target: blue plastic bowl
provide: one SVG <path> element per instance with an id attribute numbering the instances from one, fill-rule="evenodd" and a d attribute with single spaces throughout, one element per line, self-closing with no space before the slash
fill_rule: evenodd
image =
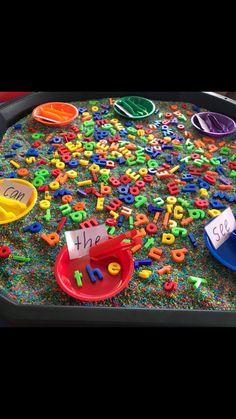
<path id="1" fill-rule="evenodd" d="M 230 237 L 217 249 L 215 249 L 210 240 L 205 230 L 204 231 L 204 240 L 206 245 L 208 249 L 215 258 L 221 263 L 232 270 L 236 271 L 236 242 L 234 238 Z M 210 223 L 215 217 L 206 224 L 206 225 Z M 236 219 L 236 214 L 234 214 L 234 215 Z"/>

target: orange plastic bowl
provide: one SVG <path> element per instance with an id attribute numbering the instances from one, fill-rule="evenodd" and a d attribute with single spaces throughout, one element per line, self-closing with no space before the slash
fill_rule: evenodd
<path id="1" fill-rule="evenodd" d="M 70 124 L 78 115 L 78 111 L 75 106 L 68 103 L 60 102 L 51 102 L 40 105 L 33 110 L 32 115 L 34 119 L 43 124 L 49 126 L 64 126 Z M 48 119 L 43 119 L 39 117 L 47 118 Z M 57 122 L 53 122 L 49 119 L 56 121 Z"/>

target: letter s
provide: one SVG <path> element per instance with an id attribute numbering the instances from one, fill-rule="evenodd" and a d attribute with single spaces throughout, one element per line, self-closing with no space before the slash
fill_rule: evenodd
<path id="1" fill-rule="evenodd" d="M 216 239 L 217 243 L 220 239 L 220 235 L 216 232 L 215 233 L 215 229 L 217 229 L 217 227 L 214 227 L 213 232 L 214 235 L 218 236 L 218 239 Z"/>

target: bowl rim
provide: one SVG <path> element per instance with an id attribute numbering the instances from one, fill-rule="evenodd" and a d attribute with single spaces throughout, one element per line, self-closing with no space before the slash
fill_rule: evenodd
<path id="1" fill-rule="evenodd" d="M 215 136 L 219 137 L 232 134 L 236 131 L 236 122 L 231 118 L 223 114 L 215 112 L 209 112 L 205 111 L 203 112 L 199 112 L 194 114 L 191 118 L 191 122 L 194 127 L 201 132 L 211 136 Z M 203 130 L 203 129 L 198 127 L 194 121 L 194 118 L 198 115 L 207 114 L 205 113 L 210 113 L 214 115 L 219 115 L 224 117 L 229 120 L 233 122 L 234 126 L 235 127 L 231 130 L 227 132 L 225 132 L 225 131 L 221 133 L 216 132 L 212 133 L 213 132 Z"/>
<path id="2" fill-rule="evenodd" d="M 217 249 L 214 250 L 214 248 L 209 237 L 206 232 L 204 227 L 204 240 L 205 244 L 212 256 L 216 259 L 222 264 L 228 268 L 234 271 L 236 271 L 236 264 L 234 268 L 229 262 L 225 261 L 217 252 Z M 215 217 L 212 218 L 212 219 L 207 222 L 205 226 L 211 222 Z M 236 214 L 234 214 L 235 218 L 236 220 Z"/>
<path id="3" fill-rule="evenodd" d="M 58 126 L 62 126 L 67 125 L 71 122 L 77 117 L 78 117 L 78 110 L 75 105 L 71 104 L 67 102 L 57 102 L 53 101 L 55 102 L 46 102 L 39 105 L 34 108 L 32 112 L 32 117 L 38 122 L 42 123 L 43 125 L 55 127 Z M 76 114 L 67 120 L 65 121 L 59 121 L 56 123 L 55 123 L 48 121 L 43 122 L 40 118 L 35 117 L 34 115 L 37 109 L 42 106 L 46 105 L 50 105 L 53 104 L 65 104 L 70 106 L 70 107 L 75 109 L 75 112 Z"/>
<path id="4" fill-rule="evenodd" d="M 151 100 L 147 98 L 141 96 L 129 95 L 127 96 L 122 96 L 121 98 L 117 98 L 115 102 L 113 104 L 113 108 L 115 111 L 117 113 L 124 118 L 131 119 L 144 119 L 150 116 L 154 113 L 155 109 L 155 103 Z M 120 111 L 115 108 L 115 105 L 117 101 L 123 98 L 127 98 L 128 97 L 133 97 L 145 100 L 151 103 L 153 108 L 147 115 L 142 117 L 138 116 L 134 116 L 130 117 L 127 115 L 123 115 Z"/>

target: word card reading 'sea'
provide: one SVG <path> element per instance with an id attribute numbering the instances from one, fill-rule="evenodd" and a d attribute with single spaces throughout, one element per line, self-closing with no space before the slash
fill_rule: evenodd
<path id="1" fill-rule="evenodd" d="M 16 200 L 22 203 L 27 204 L 33 192 L 33 188 L 32 187 L 21 184 L 13 180 L 4 180 L 0 185 L 0 196 L 2 196 L 9 199 Z"/>
<path id="2" fill-rule="evenodd" d="M 100 225 L 94 227 L 81 229 L 80 230 L 70 231 L 65 232 L 66 240 L 70 259 L 74 259 L 79 258 L 88 254 L 91 247 L 108 239 L 106 228 L 104 224 Z"/>
<path id="3" fill-rule="evenodd" d="M 205 230 L 213 245 L 215 249 L 219 248 L 229 237 L 231 232 L 235 230 L 236 226 L 236 221 L 232 211 L 230 207 L 226 209 L 218 216 L 205 227 Z"/>

